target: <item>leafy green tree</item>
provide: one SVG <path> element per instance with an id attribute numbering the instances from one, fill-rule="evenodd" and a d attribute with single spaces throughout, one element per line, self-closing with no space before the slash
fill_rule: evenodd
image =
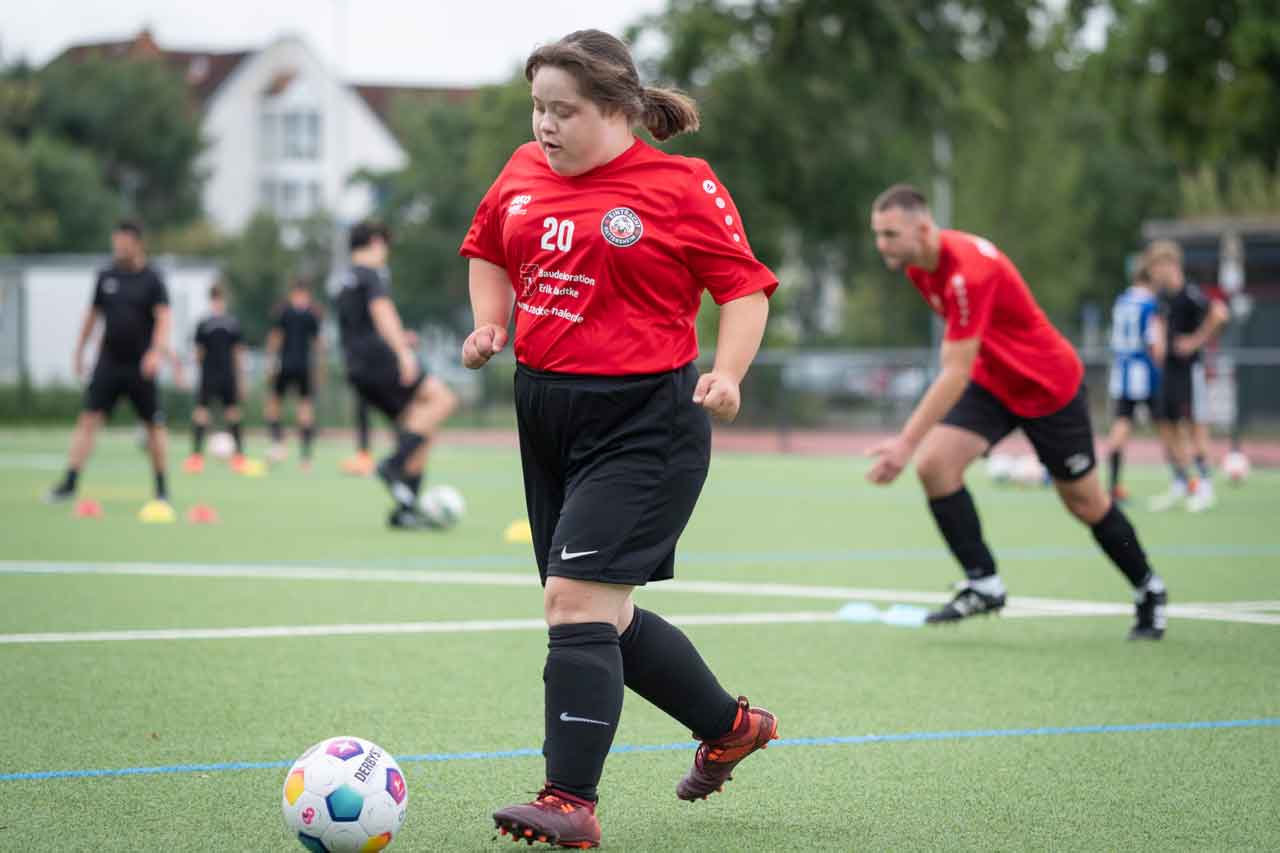
<path id="1" fill-rule="evenodd" d="M 227 243 L 223 257 L 224 278 L 228 284 L 236 314 L 240 321 L 245 338 L 251 345 L 262 345 L 269 329 L 272 311 L 285 294 L 289 279 L 296 269 L 297 260 L 283 242 L 280 223 L 268 213 L 260 212 L 251 219 L 241 234 Z"/>

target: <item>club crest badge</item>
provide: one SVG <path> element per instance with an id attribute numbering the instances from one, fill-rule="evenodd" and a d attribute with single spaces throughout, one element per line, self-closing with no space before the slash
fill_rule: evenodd
<path id="1" fill-rule="evenodd" d="M 618 207 L 611 210 L 604 215 L 601 225 L 601 231 L 606 240 L 616 247 L 627 247 L 633 245 L 640 240 L 643 234 L 643 225 L 638 215 L 628 207 Z"/>

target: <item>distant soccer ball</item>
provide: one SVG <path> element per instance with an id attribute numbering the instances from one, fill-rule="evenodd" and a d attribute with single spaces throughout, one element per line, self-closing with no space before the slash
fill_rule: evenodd
<path id="1" fill-rule="evenodd" d="M 452 527 L 460 521 L 466 510 L 465 500 L 459 491 L 451 486 L 442 484 L 428 487 L 419 499 L 419 507 L 423 514 L 441 527 Z"/>
<path id="2" fill-rule="evenodd" d="M 286 828 L 297 837 L 303 847 L 315 853 L 353 853 L 357 851 L 381 851 L 390 844 L 402 825 L 407 811 L 408 795 L 404 776 L 391 755 L 372 742 L 356 737 L 334 737 L 313 745 L 300 756 L 286 775 L 282 795 L 282 809 Z"/>
<path id="3" fill-rule="evenodd" d="M 223 459 L 227 459 L 231 457 L 234 452 L 235 445 L 234 440 L 228 432 L 220 431 L 210 435 L 207 446 L 210 454 L 216 458 Z"/>
<path id="4" fill-rule="evenodd" d="M 1222 470 L 1230 482 L 1236 485 L 1242 484 L 1248 477 L 1252 466 L 1247 456 L 1239 451 L 1232 451 L 1223 459 Z"/>
<path id="5" fill-rule="evenodd" d="M 1012 476 L 1013 481 L 1022 486 L 1031 487 L 1046 485 L 1048 481 L 1048 472 L 1036 456 L 1028 454 L 1017 457 L 1013 467 Z"/>
<path id="6" fill-rule="evenodd" d="M 1012 455 L 993 453 L 988 458 L 986 462 L 986 474 L 995 484 L 1007 484 L 1012 478 L 1016 459 Z"/>

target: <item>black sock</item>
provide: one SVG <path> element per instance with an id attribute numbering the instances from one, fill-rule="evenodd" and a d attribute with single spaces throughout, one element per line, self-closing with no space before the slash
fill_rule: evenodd
<path id="1" fill-rule="evenodd" d="M 419 495 L 423 476 L 421 473 L 411 475 L 406 475 L 404 481 L 412 491 L 415 497 Z"/>
<path id="2" fill-rule="evenodd" d="M 623 665 L 616 628 L 611 623 L 596 622 L 558 625 L 549 627 L 549 650 L 543 675 L 545 688 L 545 740 L 543 750 L 546 761 L 546 779 L 549 786 L 592 801 L 597 800 L 597 787 L 620 717 L 623 700 Z"/>
<path id="3" fill-rule="evenodd" d="M 1141 588 L 1153 574 L 1135 530 L 1123 512 L 1113 504 L 1105 516 L 1091 527 L 1094 538 L 1102 549 L 1116 566 L 1125 576 L 1134 588 Z"/>
<path id="4" fill-rule="evenodd" d="M 1206 457 L 1202 454 L 1196 454 L 1194 458 L 1194 464 L 1200 478 L 1206 480 L 1211 479 L 1211 472 Z"/>
<path id="5" fill-rule="evenodd" d="M 271 440 L 273 443 L 280 444 L 283 440 L 283 435 L 281 423 L 279 420 L 269 421 L 269 428 Z"/>
<path id="6" fill-rule="evenodd" d="M 206 428 L 204 424 L 193 423 L 193 454 L 202 454 Z"/>
<path id="7" fill-rule="evenodd" d="M 154 474 L 156 499 L 161 500 L 167 500 L 168 496 L 165 471 L 156 471 Z"/>
<path id="8" fill-rule="evenodd" d="M 657 615 L 636 607 L 632 622 L 619 638 L 626 686 L 688 728 L 697 739 L 714 740 L 729 732 L 735 721 L 738 705 L 734 697 L 724 690 L 699 653 L 683 632 Z"/>
<path id="9" fill-rule="evenodd" d="M 1186 468 L 1179 464 L 1171 458 L 1168 463 L 1174 480 L 1177 482 L 1186 482 L 1188 479 Z"/>
<path id="10" fill-rule="evenodd" d="M 60 490 L 74 492 L 77 486 L 79 471 L 73 468 L 68 468 L 65 473 L 63 481 Z"/>
<path id="11" fill-rule="evenodd" d="M 929 506 L 944 540 L 970 580 L 975 580 L 996 574 L 996 565 L 993 556 L 983 539 L 980 520 L 970 493 L 962 486 L 960 490 L 948 496 L 929 500 Z"/>
<path id="12" fill-rule="evenodd" d="M 369 413 L 367 405 L 362 400 L 357 399 L 356 409 L 357 445 L 358 451 L 364 453 L 368 453 L 370 446 L 370 434 Z"/>
<path id="13" fill-rule="evenodd" d="M 314 425 L 305 425 L 301 429 L 302 455 L 304 459 L 310 459 L 312 454 L 312 447 L 314 436 Z"/>
<path id="14" fill-rule="evenodd" d="M 1113 492 L 1119 486 L 1120 480 L 1120 474 L 1123 463 L 1123 455 L 1122 451 L 1117 449 L 1112 451 L 1109 456 L 1110 476 L 1110 485 Z"/>
<path id="15" fill-rule="evenodd" d="M 243 454 L 243 442 L 241 424 L 239 421 L 229 424 L 229 429 L 234 441 L 235 453 L 239 455 Z"/>
<path id="16" fill-rule="evenodd" d="M 401 431 L 398 435 L 396 450 L 390 455 L 389 460 L 394 468 L 399 471 L 403 471 L 411 455 L 426 442 L 426 438 L 418 434 L 407 431 Z"/>

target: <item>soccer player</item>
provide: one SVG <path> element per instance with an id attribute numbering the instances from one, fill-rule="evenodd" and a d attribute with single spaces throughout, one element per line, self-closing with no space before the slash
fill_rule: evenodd
<path id="1" fill-rule="evenodd" d="M 353 455 L 342 460 L 340 464 L 340 469 L 343 473 L 355 476 L 368 476 L 373 473 L 374 465 L 370 449 L 370 416 L 369 407 L 362 397 L 356 395 L 354 403 L 354 419 L 356 431 L 356 451 Z"/>
<path id="2" fill-rule="evenodd" d="M 121 396 L 127 396 L 140 420 L 146 425 L 148 447 L 154 474 L 155 499 L 167 503 L 166 462 L 167 438 L 162 411 L 159 406 L 156 377 L 163 363 L 172 358 L 169 342 L 171 318 L 166 286 L 157 271 L 148 264 L 141 225 L 133 220 L 121 220 L 112 231 L 112 265 L 98 273 L 91 304 L 84 316 L 73 355 L 74 375 L 82 378 L 84 348 L 100 319 L 105 327 L 98 357 L 73 434 L 65 477 L 45 495 L 50 503 L 73 498 L 81 471 L 92 452 L 95 436 Z"/>
<path id="3" fill-rule="evenodd" d="M 1161 240 L 1150 244 L 1144 252 L 1143 263 L 1163 297 L 1167 341 L 1158 400 L 1154 413 L 1172 473 L 1172 483 L 1168 491 L 1151 499 L 1149 506 L 1152 511 L 1164 511 L 1185 500 L 1187 509 L 1196 513 L 1211 508 L 1215 499 L 1207 453 L 1208 438 L 1204 407 L 1208 400 L 1201 351 L 1229 318 L 1229 311 L 1222 301 L 1209 299 L 1199 287 L 1185 280 L 1181 249 L 1176 242 Z M 1186 441 L 1189 437 L 1195 447 L 1194 462 L 1197 476 L 1191 479 L 1188 472 L 1192 459 Z"/>
<path id="4" fill-rule="evenodd" d="M 967 577 L 952 601 L 926 618 L 929 623 L 945 623 L 1000 610 L 1006 603 L 1006 590 L 984 538 L 976 507 L 963 481 L 967 466 L 1020 426 L 1050 474 L 1067 510 L 1090 528 L 1097 543 L 1133 587 L 1137 612 L 1129 639 L 1160 639 L 1165 631 L 1166 590 L 1163 580 L 1152 570 L 1132 524 L 1108 496 L 1095 469 L 1094 443 L 1083 380 L 1083 365 L 1070 343 L 1051 325 L 1012 262 L 985 238 L 936 227 L 923 193 L 907 184 L 887 188 L 873 203 L 871 222 L 877 249 L 890 269 L 901 269 L 946 324 L 939 375 L 926 392 L 899 434 L 871 450 L 876 459 L 867 478 L 880 486 L 891 483 L 916 455 L 916 468 L 938 528 Z"/>
<path id="5" fill-rule="evenodd" d="M 678 798 L 696 801 L 720 789 L 739 762 L 777 736 L 775 716 L 724 690 L 686 635 L 660 617 L 633 605 L 633 588 L 673 577 L 676 543 L 691 515 L 709 469 L 711 414 L 731 421 L 740 407 L 740 383 L 759 347 L 777 278 L 753 256 L 731 197 L 705 161 L 662 153 L 632 134 L 640 123 L 659 141 L 698 127 L 697 106 L 680 92 L 642 87 L 627 45 L 607 33 L 585 29 L 536 50 L 524 70 L 531 84 L 533 141 L 518 148 L 480 203 L 460 252 L 468 258 L 475 329 L 464 342 L 463 365 L 477 369 L 505 347 L 515 306 L 515 399 L 526 499 L 550 636 L 545 668 L 545 784 L 534 801 L 494 812 L 498 829 L 516 838 L 582 848 L 598 846 L 597 785 L 617 727 L 626 686 L 676 719 L 701 739 L 691 771 L 675 788 Z M 714 368 L 698 376 L 695 320 L 706 288 L 722 307 Z"/>
<path id="6" fill-rule="evenodd" d="M 1127 499 L 1127 492 L 1120 483 L 1124 449 L 1131 431 L 1134 414 L 1139 406 L 1145 407 L 1150 415 L 1153 397 L 1157 393 L 1159 374 L 1156 365 L 1164 359 L 1164 331 L 1157 297 L 1151 287 L 1149 275 L 1143 266 L 1135 272 L 1133 284 L 1118 296 L 1113 308 L 1111 343 L 1113 358 L 1108 389 L 1113 403 L 1114 419 L 1106 442 L 1110 471 L 1110 492 L 1113 500 L 1120 503 Z"/>
<path id="7" fill-rule="evenodd" d="M 267 457 L 277 463 L 285 458 L 281 420 L 281 401 L 291 388 L 295 388 L 298 396 L 296 415 L 300 429 L 303 467 L 310 468 L 314 435 L 314 406 L 312 398 L 313 354 L 322 348 L 319 313 L 312 301 L 311 292 L 306 280 L 296 279 L 291 286 L 286 304 L 278 310 L 266 341 L 267 353 L 276 361 L 275 374 L 264 406 L 272 444 Z"/>
<path id="8" fill-rule="evenodd" d="M 244 450 L 241 420 L 239 378 L 243 373 L 245 348 L 238 319 L 226 312 L 225 294 L 221 285 L 215 284 L 209 290 L 210 314 L 198 323 L 194 338 L 200 374 L 196 403 L 193 413 L 193 445 L 191 454 L 184 463 L 184 470 L 189 473 L 201 473 L 204 468 L 203 448 L 205 433 L 210 419 L 209 404 L 213 399 L 221 404 L 223 417 L 234 440 L 235 452 L 232 461 L 232 470 L 241 471 L 244 463 Z"/>
<path id="9" fill-rule="evenodd" d="M 388 521 L 393 528 L 424 529 L 433 524 L 419 509 L 417 501 L 426 460 L 428 442 L 457 405 L 457 396 L 440 379 L 428 375 L 409 344 L 397 310 L 390 299 L 387 266 L 391 232 L 381 224 L 366 222 L 355 225 L 349 235 L 351 266 L 345 275 L 337 300 L 338 321 L 349 383 L 366 402 L 392 419 L 399 429 L 396 449 L 375 469 L 396 502 Z"/>

